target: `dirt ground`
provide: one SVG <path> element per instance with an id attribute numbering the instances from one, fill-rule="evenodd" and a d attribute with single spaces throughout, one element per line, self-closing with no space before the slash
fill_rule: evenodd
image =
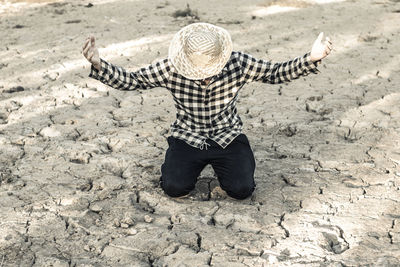
<path id="1" fill-rule="evenodd" d="M 0 266 L 101 266 L 252 266 L 400 266 L 400 0 L 395 0 L 301 0 L 273 1 L 260 0 L 148 1 L 139 0 L 47 1 L 8 1 L 0 0 Z M 238 108 L 255 155 L 257 166 L 255 177 L 257 187 L 252 198 L 242 201 L 231 199 L 220 189 L 212 169 L 208 167 L 202 172 L 195 191 L 187 199 L 171 199 L 159 187 L 160 166 L 164 159 L 170 124 L 174 121 L 175 111 L 170 93 L 161 87 L 146 91 L 126 92 L 111 89 L 88 77 L 90 67 L 81 54 L 82 43 L 90 33 L 96 36 L 102 58 L 131 70 L 167 56 L 169 42 L 174 33 L 184 26 L 197 21 L 212 23 L 226 28 L 232 35 L 234 48 L 264 59 L 283 61 L 308 52 L 319 32 L 323 31 L 333 39 L 335 49 L 319 68 L 320 73 L 280 85 L 253 83 L 243 88 Z"/>

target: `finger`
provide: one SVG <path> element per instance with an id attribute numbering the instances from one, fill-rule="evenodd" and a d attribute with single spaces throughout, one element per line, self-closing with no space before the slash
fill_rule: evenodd
<path id="1" fill-rule="evenodd" d="M 325 41 L 324 44 L 326 46 L 332 46 L 332 43 L 331 43 L 327 41 Z"/>
<path id="2" fill-rule="evenodd" d="M 83 51 L 84 54 L 87 54 L 90 48 L 91 48 L 90 45 L 87 45 Z"/>
<path id="3" fill-rule="evenodd" d="M 318 42 L 322 42 L 323 35 L 324 35 L 322 31 L 318 36 L 317 39 Z"/>
<path id="4" fill-rule="evenodd" d="M 82 48 L 83 51 L 89 42 L 89 39 L 86 39 L 86 40 Z"/>
<path id="5" fill-rule="evenodd" d="M 89 45 L 84 49 L 83 53 L 85 56 L 86 58 L 88 54 L 88 52 L 91 47 Z"/>
<path id="6" fill-rule="evenodd" d="M 95 37 L 93 36 L 90 37 L 91 45 L 93 47 L 95 47 Z"/>
<path id="7" fill-rule="evenodd" d="M 332 42 L 330 38 L 328 37 L 326 37 L 326 41 L 332 44 Z"/>
<path id="8" fill-rule="evenodd" d="M 333 46 L 329 44 L 328 47 L 331 51 L 333 48 Z"/>
<path id="9" fill-rule="evenodd" d="M 87 59 L 90 61 L 92 60 L 94 54 L 92 50 L 89 54 Z"/>

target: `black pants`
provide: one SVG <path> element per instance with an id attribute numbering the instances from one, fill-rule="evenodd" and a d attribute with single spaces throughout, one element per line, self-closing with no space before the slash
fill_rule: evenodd
<path id="1" fill-rule="evenodd" d="M 242 133 L 224 149 L 220 147 L 217 143 L 211 140 L 207 140 L 207 143 L 211 145 L 206 149 L 201 150 L 197 148 L 192 147 L 182 140 L 169 136 L 168 141 L 169 147 L 166 153 L 165 161 L 161 168 L 162 175 L 160 180 L 160 184 L 165 193 L 172 197 L 177 197 L 185 195 L 194 189 L 197 179 L 201 172 L 207 164 L 211 164 L 218 178 L 221 188 L 226 191 L 229 196 L 238 199 L 244 199 L 251 195 L 255 188 L 254 177 L 255 163 L 254 156 L 249 144 L 247 137 Z"/>

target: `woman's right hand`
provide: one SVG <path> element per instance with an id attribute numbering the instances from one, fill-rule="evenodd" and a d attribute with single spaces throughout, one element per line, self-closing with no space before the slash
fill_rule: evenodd
<path id="1" fill-rule="evenodd" d="M 98 70 L 102 69 L 101 68 L 99 53 L 98 49 L 95 46 L 95 40 L 94 36 L 91 36 L 87 38 L 83 46 L 83 48 L 82 52 L 86 59 Z"/>

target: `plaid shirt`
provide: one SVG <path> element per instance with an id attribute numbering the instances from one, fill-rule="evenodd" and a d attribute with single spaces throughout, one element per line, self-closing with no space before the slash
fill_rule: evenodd
<path id="1" fill-rule="evenodd" d="M 317 64 L 312 62 L 309 53 L 286 62 L 276 63 L 256 59 L 250 55 L 234 51 L 220 74 L 212 77 L 208 85 L 203 85 L 200 80 L 191 80 L 181 76 L 167 58 L 133 72 L 128 72 L 101 59 L 101 70 L 99 71 L 92 66 L 89 77 L 96 79 L 116 89 L 123 90 L 149 89 L 156 87 L 163 87 L 169 90 L 173 97 L 177 111 L 176 120 L 171 126 L 171 133 L 173 137 L 183 140 L 190 145 L 200 149 L 207 148 L 206 140 L 211 139 L 217 143 L 223 148 L 227 146 L 241 133 L 243 124 L 237 113 L 236 103 L 240 89 L 247 83 L 255 81 L 273 84 L 287 82 L 310 73 L 317 73 Z"/>

